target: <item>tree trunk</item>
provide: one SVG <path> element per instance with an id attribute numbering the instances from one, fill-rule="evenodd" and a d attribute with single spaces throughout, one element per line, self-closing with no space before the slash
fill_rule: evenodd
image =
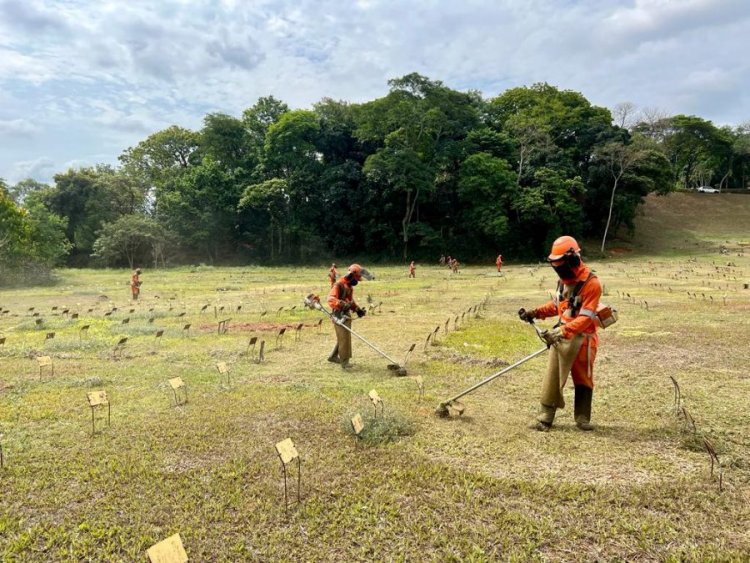
<path id="1" fill-rule="evenodd" d="M 602 240 L 601 251 L 602 255 L 604 253 L 605 249 L 606 240 L 612 217 L 613 210 L 614 204 L 615 194 L 621 174 L 615 176 L 615 178 L 611 196 L 608 218 Z"/>
<path id="2" fill-rule="evenodd" d="M 409 237 L 408 230 L 418 199 L 420 188 L 417 188 L 413 201 L 411 199 L 411 190 L 407 190 L 406 211 L 402 222 L 403 244 L 404 242 L 403 251 L 403 258 L 407 260 L 408 252 L 408 243 Z"/>

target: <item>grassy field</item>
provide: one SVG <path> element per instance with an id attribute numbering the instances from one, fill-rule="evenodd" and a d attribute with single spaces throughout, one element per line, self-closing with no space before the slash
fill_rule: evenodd
<path id="1" fill-rule="evenodd" d="M 750 556 L 750 436 L 748 355 L 750 348 L 750 257 L 741 251 L 750 238 L 746 228 L 721 234 L 729 254 L 720 254 L 717 246 L 686 246 L 665 256 L 633 252 L 592 264 L 605 286 L 605 300 L 620 309 L 620 322 L 602 333 L 594 398 L 595 433 L 578 432 L 568 407 L 548 434 L 531 431 L 546 359 L 537 358 L 465 398 L 465 416 L 440 420 L 433 414 L 439 402 L 541 346 L 532 331 L 515 317 L 518 307 L 542 304 L 556 283 L 548 266 L 510 264 L 499 277 L 492 266 L 466 268 L 457 276 L 435 266 L 418 265 L 417 279 L 408 280 L 406 267 L 372 267 L 378 279 L 356 287 L 358 301 L 380 305 L 354 327 L 400 360 L 414 342 L 408 377 L 396 377 L 373 351 L 355 340 L 353 369 L 347 373 L 325 360 L 334 339 L 330 323 L 301 305 L 307 292 L 327 292 L 326 269 L 199 268 L 144 272 L 142 301 L 130 304 L 127 271 L 61 271 L 59 286 L 0 291 L 0 338 L 0 438 L 6 465 L 0 472 L 0 553 L 4 561 L 144 561 L 147 547 L 179 531 L 192 561 L 285 560 L 748 560 Z M 293 503 L 285 513 L 283 475 L 273 444 L 292 437 L 302 457 L 301 504 L 296 504 L 296 479 L 290 481 Z M 112 407 L 111 427 L 99 421 L 93 436 L 86 392 L 104 389 Z M 187 383 L 189 402 L 176 408 L 168 379 L 179 376 Z M 356 440 L 346 423 L 356 412 L 363 414 L 370 439 Z M 374 388 L 384 400 L 385 419 L 374 423 L 368 392 Z M 255 363 L 247 344 L 254 335 L 266 342 L 266 362 Z M 723 490 L 703 446 L 704 437 L 714 445 L 720 460 Z M 684 412 L 676 412 L 671 375 L 680 383 Z M 53 358 L 54 376 L 37 366 L 40 354 Z M 477 318 L 461 313 L 486 299 L 486 307 Z M 440 324 L 437 344 L 424 346 L 425 337 Z M 217 321 L 231 317 L 228 334 L 217 334 Z M 128 336 L 120 357 L 112 357 L 116 341 Z M 215 367 L 222 360 L 230 367 L 229 382 Z M 424 398 L 419 396 L 416 375 L 424 378 Z M 290 327 L 278 346 L 275 336 L 283 326 Z M 298 342 L 294 328 L 303 322 Z"/>

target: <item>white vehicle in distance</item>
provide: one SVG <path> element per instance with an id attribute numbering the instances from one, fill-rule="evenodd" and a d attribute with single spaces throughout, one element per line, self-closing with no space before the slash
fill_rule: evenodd
<path id="1" fill-rule="evenodd" d="M 697 191 L 703 193 L 720 193 L 718 189 L 708 186 L 701 186 L 697 188 Z"/>

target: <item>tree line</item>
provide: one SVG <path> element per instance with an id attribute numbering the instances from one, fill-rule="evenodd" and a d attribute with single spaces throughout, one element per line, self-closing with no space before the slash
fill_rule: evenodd
<path id="1" fill-rule="evenodd" d="M 206 114 L 199 132 L 173 126 L 155 133 L 119 155 L 119 166 L 100 165 L 57 173 L 52 186 L 25 179 L 12 187 L 0 183 L 0 210 L 5 232 L 0 234 L 0 264 L 7 277 L 11 271 L 37 271 L 57 265 L 165 265 L 170 263 L 325 262 L 334 256 L 389 260 L 432 259 L 443 252 L 469 260 L 487 259 L 500 251 L 507 256 L 537 259 L 560 233 L 601 238 L 603 251 L 608 235 L 632 227 L 637 208 L 648 194 L 708 184 L 724 189 L 747 187 L 750 158 L 750 126 L 720 127 L 696 116 L 668 116 L 652 110 L 636 113 L 629 103 L 609 109 L 592 105 L 582 94 L 545 84 L 514 88 L 488 100 L 475 91 L 461 92 L 416 73 L 389 81 L 389 94 L 361 105 L 325 98 L 308 110 L 293 110 L 273 96 L 261 98 L 238 117 L 220 113 Z"/>

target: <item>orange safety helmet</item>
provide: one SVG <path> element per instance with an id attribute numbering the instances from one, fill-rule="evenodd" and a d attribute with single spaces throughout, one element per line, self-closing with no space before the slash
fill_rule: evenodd
<path id="1" fill-rule="evenodd" d="M 548 259 L 550 262 L 562 259 L 565 256 L 571 254 L 578 254 L 581 250 L 579 245 L 573 237 L 565 235 L 558 238 L 554 241 Z"/>
<path id="2" fill-rule="evenodd" d="M 359 282 L 363 277 L 368 280 L 373 280 L 374 277 L 369 271 L 358 264 L 353 264 L 349 266 L 348 271 Z"/>

